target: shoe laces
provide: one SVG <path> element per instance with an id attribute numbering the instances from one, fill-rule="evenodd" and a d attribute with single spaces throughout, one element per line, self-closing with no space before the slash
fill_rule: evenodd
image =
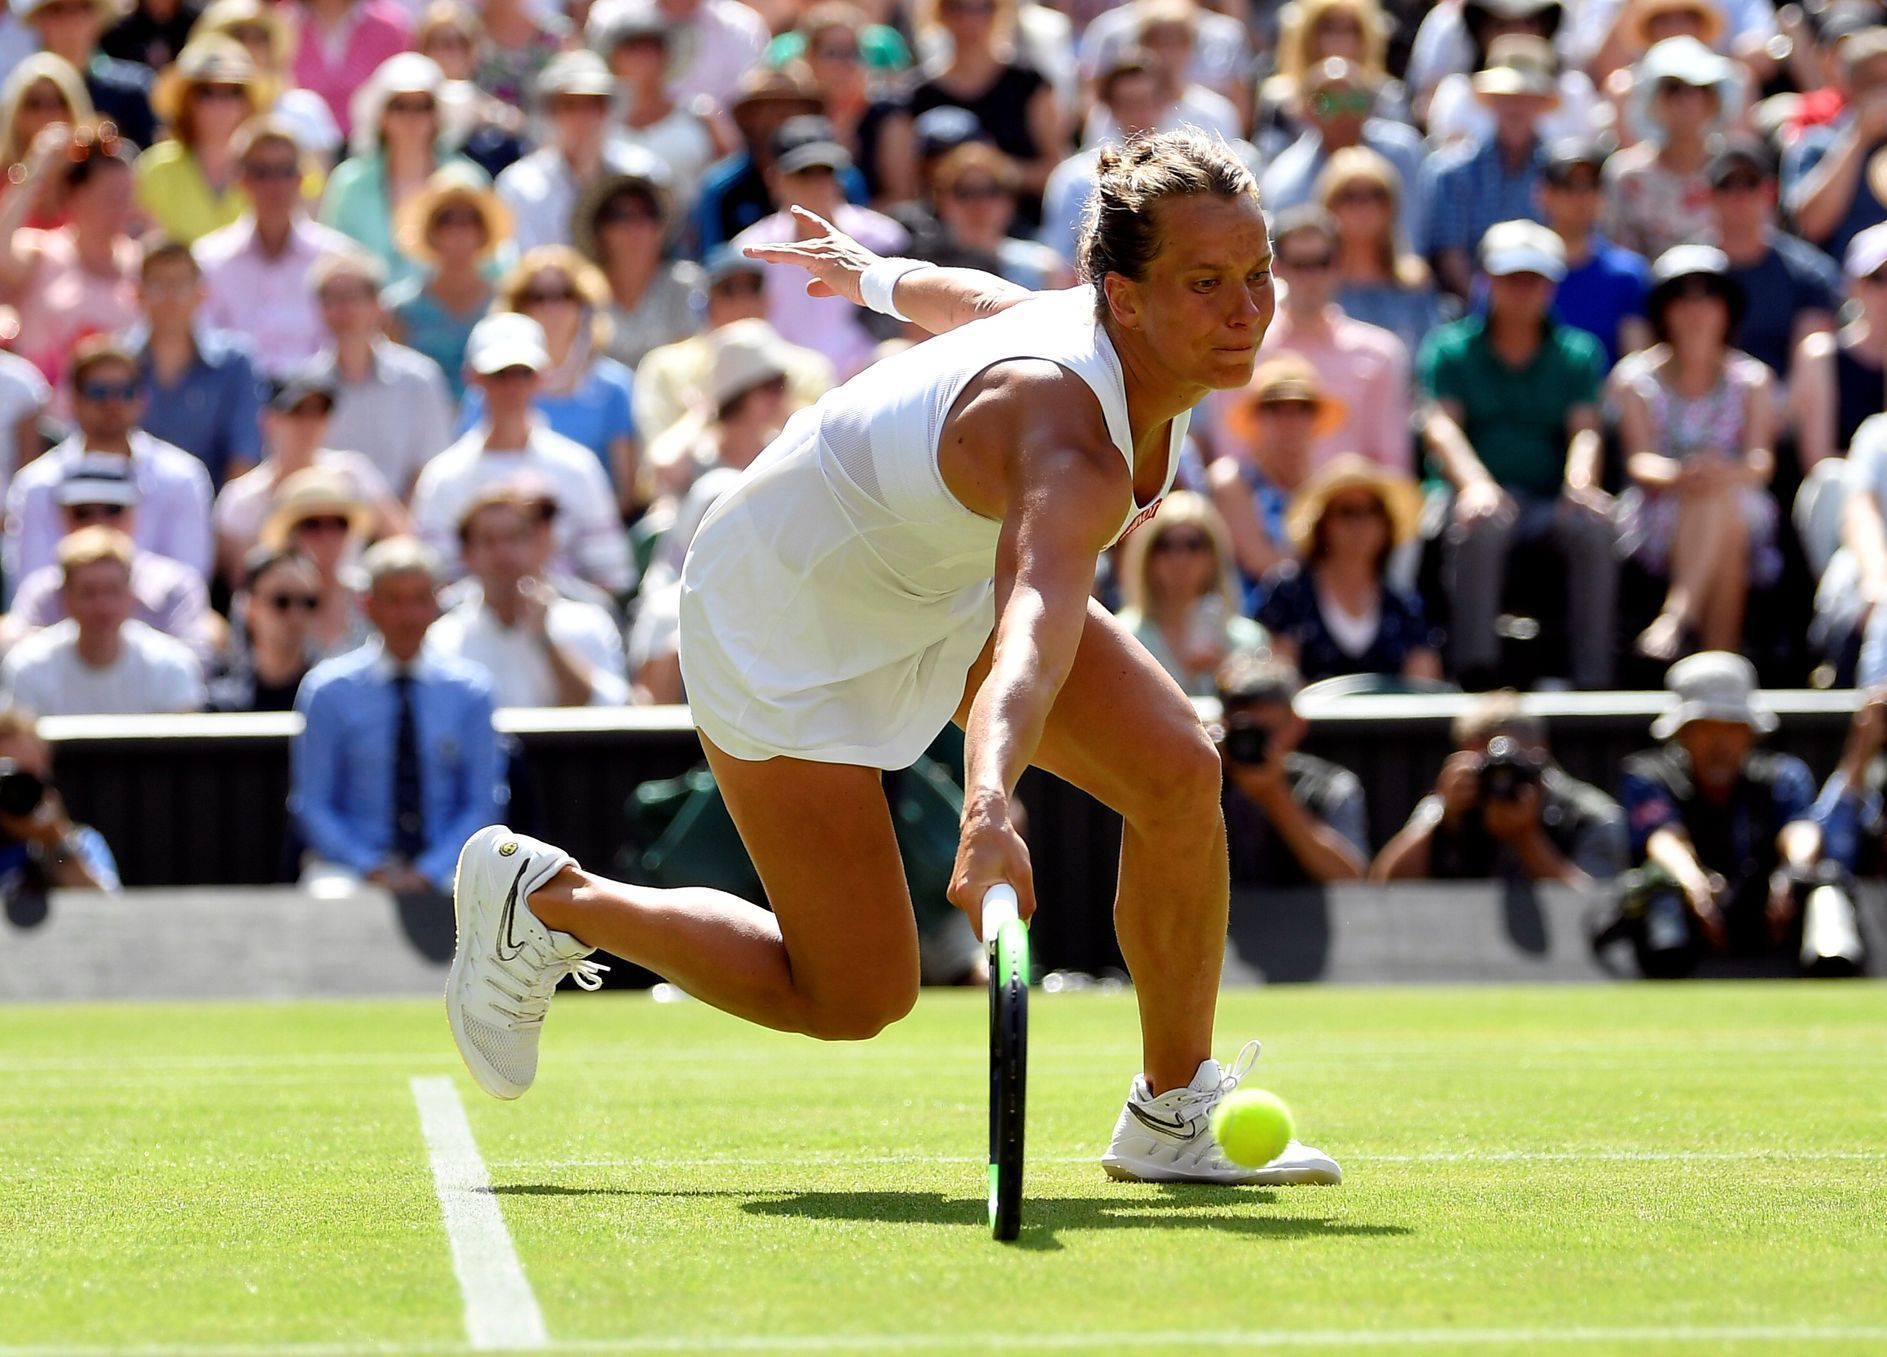
<path id="1" fill-rule="evenodd" d="M 501 983 L 496 977 L 487 975 L 487 983 L 517 1006 L 492 1005 L 509 1020 L 506 1025 L 510 1030 L 519 1032 L 541 1026 L 556 988 L 565 975 L 571 976 L 577 986 L 587 991 L 596 991 L 602 987 L 602 976 L 610 967 L 583 956 L 574 957 L 561 955 L 548 945 L 536 941 L 526 944 L 527 953 L 518 958 L 529 963 L 532 973 L 527 979 L 501 961 L 496 969 L 520 988 L 514 990 Z"/>
<path id="2" fill-rule="evenodd" d="M 1260 1041 L 1252 1039 L 1243 1046 L 1229 1068 L 1222 1068 L 1220 1082 L 1208 1089 L 1187 1088 L 1175 1091 L 1177 1110 L 1189 1118 L 1206 1113 L 1222 1099 L 1234 1092 L 1256 1063 L 1261 1051 Z"/>

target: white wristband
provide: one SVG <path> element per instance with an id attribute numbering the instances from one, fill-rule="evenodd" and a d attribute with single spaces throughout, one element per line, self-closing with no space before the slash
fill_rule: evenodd
<path id="1" fill-rule="evenodd" d="M 873 311 L 907 322 L 911 319 L 897 309 L 894 299 L 895 288 L 898 281 L 907 274 L 936 266 L 927 261 L 898 257 L 878 259 L 860 275 L 860 291 L 865 305 Z"/>

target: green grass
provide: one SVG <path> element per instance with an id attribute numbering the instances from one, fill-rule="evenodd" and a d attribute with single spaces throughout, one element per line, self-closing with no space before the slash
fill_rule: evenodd
<path id="1" fill-rule="evenodd" d="M 516 1105 L 487 1100 L 461 1073 L 436 1003 L 0 1008 L 0 1357 L 93 1351 L 440 1352 L 464 1344 L 463 1311 L 409 1085 L 414 1074 L 453 1074 L 553 1342 L 578 1349 L 902 1350 L 1175 1352 L 1256 1350 L 1265 1336 L 1316 1350 L 1683 1352 L 1887 1351 L 1887 986 L 1829 984 L 1458 990 L 1295 989 L 1228 994 L 1220 1018 L 1222 1056 L 1253 1033 L 1267 1042 L 1253 1081 L 1293 1103 L 1303 1137 L 1339 1157 L 1349 1176 L 1342 1188 L 1226 1191 L 1114 1185 L 1094 1165 L 1137 1060 L 1131 998 L 1036 997 L 1029 1198 L 1019 1246 L 994 1245 L 984 1220 L 985 1004 L 978 994 L 929 995 L 911 1019 L 865 1046 L 826 1046 L 745 1027 L 697 1005 L 565 995 L 552 1015 L 538 1087 Z"/>

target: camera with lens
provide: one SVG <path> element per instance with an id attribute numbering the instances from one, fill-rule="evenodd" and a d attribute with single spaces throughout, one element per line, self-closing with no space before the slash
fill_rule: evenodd
<path id="1" fill-rule="evenodd" d="M 1498 736 L 1489 742 L 1478 772 L 1480 798 L 1485 801 L 1516 801 L 1526 787 L 1539 785 L 1542 777 L 1541 762 L 1519 742 L 1508 736 Z"/>
<path id="2" fill-rule="evenodd" d="M 0 758 L 0 814 L 24 818 L 34 813 L 43 800 L 46 788 L 44 782 L 35 774 L 19 766 L 14 760 Z"/>
<path id="3" fill-rule="evenodd" d="M 1269 759 L 1270 729 L 1247 716 L 1232 716 L 1225 725 L 1224 746 L 1226 757 L 1232 764 L 1250 767 L 1263 766 Z"/>

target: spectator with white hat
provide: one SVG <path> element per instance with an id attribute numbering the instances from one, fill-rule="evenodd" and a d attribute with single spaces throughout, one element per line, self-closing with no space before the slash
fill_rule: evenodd
<path id="1" fill-rule="evenodd" d="M 449 561 L 458 562 L 457 524 L 466 506 L 489 484 L 528 472 L 540 474 L 553 486 L 557 500 L 558 566 L 616 594 L 627 590 L 633 578 L 627 539 L 607 477 L 592 452 L 550 430 L 532 406 L 550 362 L 543 327 L 528 315 L 506 312 L 488 316 L 474 328 L 467 349 L 467 366 L 484 397 L 486 414 L 481 423 L 429 462 L 420 475 L 411 503 L 417 532 Z"/>
<path id="2" fill-rule="evenodd" d="M 1605 232 L 1616 243 L 1652 259 L 1679 243 L 1713 241 L 1715 229 L 1706 170 L 1720 134 L 1735 123 L 1743 109 L 1742 80 L 1735 65 L 1691 37 L 1675 37 L 1656 44 L 1635 67 L 1630 122 L 1644 139 L 1611 155 L 1605 167 L 1608 204 Z"/>
<path id="3" fill-rule="evenodd" d="M 1555 288 L 1566 272 L 1563 244 L 1553 232 L 1532 221 L 1508 221 L 1489 228 L 1481 246 L 1482 267 L 1488 279 L 1486 311 L 1433 331 L 1417 359 L 1418 381 L 1430 404 L 1422 425 L 1427 448 L 1456 492 L 1448 536 L 1451 659 L 1465 686 L 1490 686 L 1501 657 L 1496 630 L 1511 552 L 1524 542 L 1550 538 L 1564 558 L 1573 681 L 1586 688 L 1610 687 L 1617 573 L 1611 499 L 1600 486 L 1599 392 L 1602 363 L 1598 340 L 1551 317 Z"/>
<path id="4" fill-rule="evenodd" d="M 1863 422 L 1882 410 L 1887 383 L 1887 222 L 1859 232 L 1848 245 L 1843 262 L 1846 286 L 1845 322 L 1835 334 L 1811 332 L 1797 346 L 1787 382 L 1803 468 L 1808 468 L 1847 453 Z"/>

